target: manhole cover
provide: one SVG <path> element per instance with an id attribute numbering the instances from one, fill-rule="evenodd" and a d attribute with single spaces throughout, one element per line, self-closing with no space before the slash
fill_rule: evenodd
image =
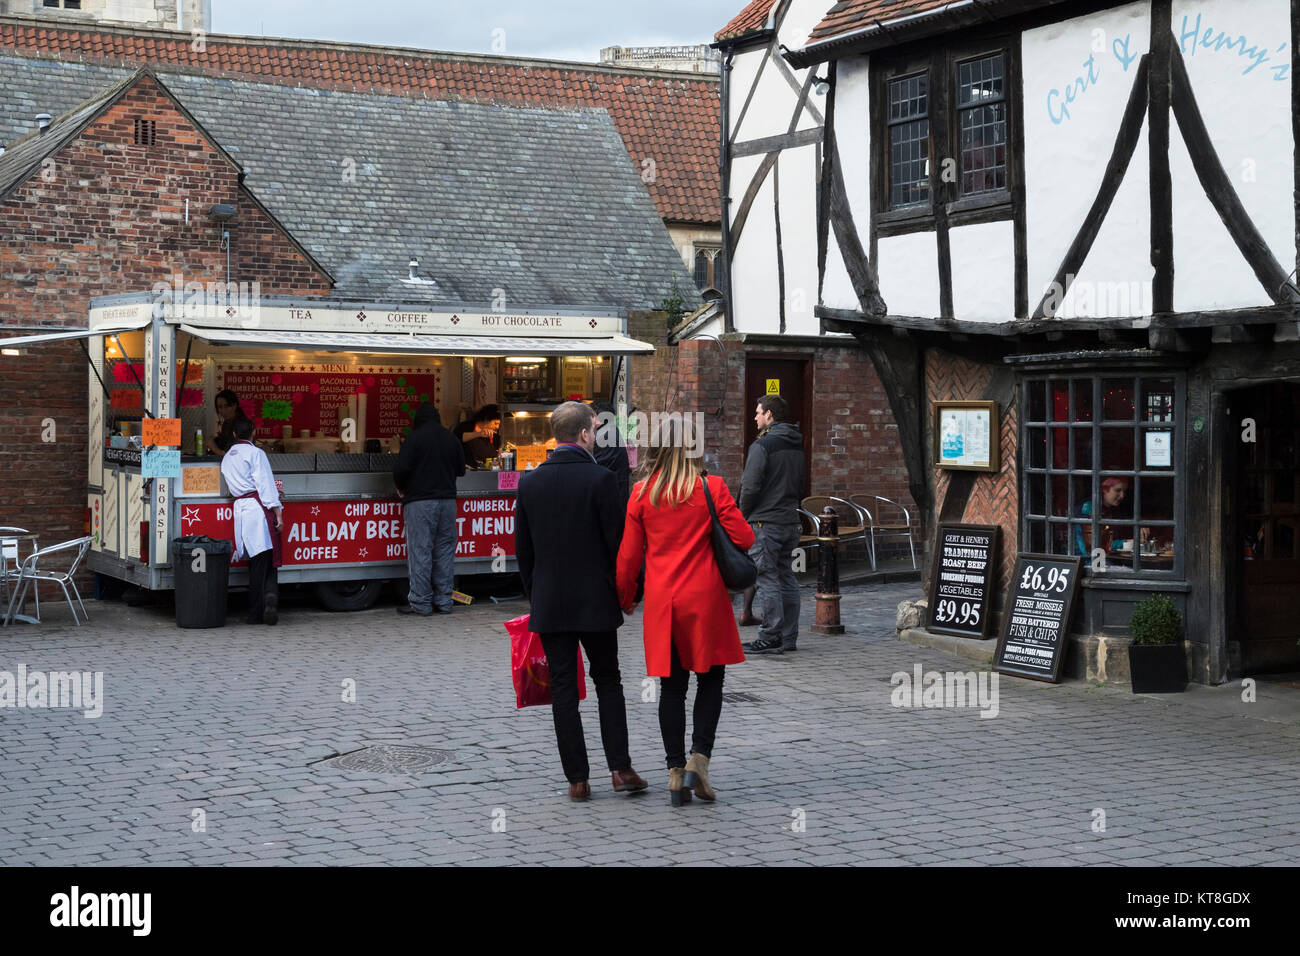
<path id="1" fill-rule="evenodd" d="M 742 692 L 731 692 L 723 694 L 723 701 L 730 703 L 740 703 L 744 702 L 755 703 L 765 702 L 765 699 L 753 694 Z"/>
<path id="2" fill-rule="evenodd" d="M 349 753 L 329 761 L 330 765 L 341 769 L 386 774 L 406 774 L 422 772 L 452 759 L 454 752 L 421 747 L 390 745 L 367 748 Z"/>

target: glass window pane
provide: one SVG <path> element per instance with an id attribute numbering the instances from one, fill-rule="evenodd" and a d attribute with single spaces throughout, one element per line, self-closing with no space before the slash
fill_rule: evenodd
<path id="1" fill-rule="evenodd" d="M 963 195 L 977 194 L 1006 188 L 1006 105 L 1001 102 L 961 110 L 959 135 L 960 153 L 961 189 Z"/>
<path id="2" fill-rule="evenodd" d="M 1134 384 L 1132 379 L 1104 379 L 1102 383 L 1102 398 L 1105 421 L 1133 421 L 1135 417 L 1134 392 Z"/>
<path id="3" fill-rule="evenodd" d="M 1089 379 L 1078 379 L 1073 382 L 1074 408 L 1074 421 L 1093 421 L 1092 405 L 1093 395 L 1093 381 Z"/>
<path id="4" fill-rule="evenodd" d="M 1069 499 L 1069 479 L 1063 475 L 1053 475 L 1051 479 L 1051 515 L 1058 517 L 1068 517 Z"/>
<path id="5" fill-rule="evenodd" d="M 1135 469 L 1134 450 L 1134 431 L 1129 428 L 1102 428 L 1101 469 L 1109 471 L 1131 471 Z"/>
<path id="6" fill-rule="evenodd" d="M 1175 384 L 1173 379 L 1142 379 L 1142 420 L 1153 422 L 1174 422 L 1174 413 Z"/>
<path id="7" fill-rule="evenodd" d="M 999 53 L 959 64 L 959 105 L 964 106 L 1001 99 L 1004 94 L 1005 67 L 1003 55 Z"/>
<path id="8" fill-rule="evenodd" d="M 1051 436 L 1052 458 L 1052 468 L 1062 470 L 1069 470 L 1070 429 L 1063 427 L 1050 428 Z"/>
<path id="9" fill-rule="evenodd" d="M 1030 515 L 1046 516 L 1046 480 L 1044 475 L 1031 473 L 1028 477 L 1028 500 L 1026 504 L 1026 513 Z"/>
<path id="10" fill-rule="evenodd" d="M 1039 521 L 1030 522 L 1029 529 L 1029 551 L 1033 553 L 1046 553 L 1046 523 Z"/>
<path id="11" fill-rule="evenodd" d="M 1154 478 L 1144 477 L 1140 479 L 1141 502 L 1140 507 L 1141 511 L 1140 518 L 1151 520 L 1174 520 L 1174 487 L 1173 478 Z"/>
<path id="12" fill-rule="evenodd" d="M 1063 555 L 1071 555 L 1073 546 L 1071 526 L 1067 523 L 1053 522 L 1050 526 L 1050 549 L 1047 553 Z"/>
<path id="13" fill-rule="evenodd" d="M 1164 470 L 1173 471 L 1175 462 L 1173 445 L 1174 439 L 1174 431 L 1167 429 L 1144 429 L 1142 433 L 1141 467 L 1146 470 Z"/>
<path id="14" fill-rule="evenodd" d="M 889 114 L 891 122 L 906 120 L 928 115 L 928 74 L 923 73 L 891 81 L 889 88 Z"/>
<path id="15" fill-rule="evenodd" d="M 1070 422 L 1069 406 L 1070 398 L 1069 382 L 1057 380 L 1051 382 L 1049 386 L 1049 393 L 1051 401 L 1051 420 L 1057 422 Z"/>
<path id="16" fill-rule="evenodd" d="M 1092 515 L 1092 476 L 1073 476 L 1071 480 L 1072 499 L 1070 505 L 1070 516 L 1076 518 L 1086 518 Z"/>
<path id="17" fill-rule="evenodd" d="M 1074 469 L 1091 470 L 1093 466 L 1092 450 L 1093 438 L 1092 426 L 1081 428 L 1077 427 L 1073 429 L 1074 447 Z"/>
<path id="18" fill-rule="evenodd" d="M 1046 420 L 1046 414 L 1045 393 L 1046 383 L 1039 381 L 1027 383 L 1026 390 L 1028 397 L 1029 414 L 1028 421 L 1035 422 L 1042 422 Z"/>
<path id="19" fill-rule="evenodd" d="M 1072 545 L 1070 553 L 1088 558 L 1084 566 L 1090 564 L 1092 535 L 1092 526 L 1090 522 L 1078 522 L 1071 525 L 1071 537 Z"/>
<path id="20" fill-rule="evenodd" d="M 1272 548 L 1270 558 L 1296 558 L 1296 530 L 1295 523 L 1290 520 L 1277 520 L 1273 525 Z"/>
<path id="21" fill-rule="evenodd" d="M 891 141 L 891 205 L 895 208 L 929 202 L 929 180 L 928 169 L 929 127 L 928 120 L 921 119 L 891 127 L 890 131 Z"/>
<path id="22" fill-rule="evenodd" d="M 1103 521 L 1115 519 L 1131 519 L 1133 515 L 1132 488 L 1132 479 L 1127 477 L 1108 477 L 1102 479 L 1100 485 L 1100 502 L 1093 505 L 1090 514 L 1097 516 Z"/>
<path id="23" fill-rule="evenodd" d="M 1174 545 L 1174 529 L 1169 527 L 1141 528 L 1138 536 L 1141 542 L 1139 562 L 1141 570 L 1156 571 L 1170 571 L 1174 569 L 1175 556 Z"/>
<path id="24" fill-rule="evenodd" d="M 1040 427 L 1027 429 L 1028 459 L 1031 468 L 1046 468 L 1047 462 L 1046 451 L 1047 447 L 1046 430 Z"/>

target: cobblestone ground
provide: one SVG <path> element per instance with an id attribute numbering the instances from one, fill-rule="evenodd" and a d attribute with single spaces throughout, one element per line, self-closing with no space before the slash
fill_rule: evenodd
<path id="1" fill-rule="evenodd" d="M 237 613 L 224 630 L 181 631 L 165 610 L 94 604 L 91 626 L 75 629 L 49 604 L 49 625 L 0 630 L 0 671 L 104 671 L 105 712 L 93 721 L 72 710 L 0 709 L 0 855 L 7 864 L 925 864 L 1294 864 L 1300 861 L 1299 690 L 1261 682 L 1259 702 L 1242 704 L 1240 687 L 1197 688 L 1169 697 L 1138 697 L 1116 689 L 1002 679 L 997 717 L 982 719 L 978 708 L 906 709 L 890 705 L 894 672 L 968 670 L 969 663 L 896 641 L 892 624 L 897 601 L 918 595 L 915 583 L 848 589 L 843 602 L 846 636 L 811 634 L 811 590 L 805 589 L 805 626 L 796 655 L 755 659 L 728 670 L 727 691 L 762 698 L 725 705 L 713 766 L 719 802 L 670 808 L 654 702 L 644 702 L 639 615 L 621 632 L 634 765 L 653 785 L 643 796 L 618 795 L 597 775 L 589 804 L 568 802 L 547 708 L 515 709 L 503 620 L 524 612 L 521 602 L 460 608 L 451 618 L 403 619 L 388 605 L 350 616 L 291 605 L 276 628 L 245 626 Z M 415 776 L 339 770 L 328 758 L 382 743 L 450 750 L 449 760 Z M 601 764 L 593 698 L 583 705 L 594 772 Z M 355 681 L 356 702 L 342 701 L 346 681 Z"/>

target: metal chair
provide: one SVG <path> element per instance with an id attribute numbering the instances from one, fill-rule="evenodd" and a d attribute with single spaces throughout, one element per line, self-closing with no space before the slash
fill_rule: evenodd
<path id="1" fill-rule="evenodd" d="M 818 517 L 810 512 L 800 508 L 798 512 L 801 522 L 799 545 L 802 549 L 817 544 L 820 536 L 820 521 Z M 805 530 L 805 526 L 811 529 L 811 533 Z"/>
<path id="2" fill-rule="evenodd" d="M 11 595 L 9 581 L 11 577 L 17 578 L 21 562 L 19 551 L 20 538 L 16 537 L 8 537 L 8 535 L 30 535 L 29 530 L 13 526 L 0 526 L 0 591 L 6 606 Z M 37 608 L 39 608 L 39 593 L 36 594 Z"/>
<path id="3" fill-rule="evenodd" d="M 80 606 L 82 618 L 88 621 L 88 616 L 75 582 L 75 576 L 91 545 L 91 536 L 85 536 L 35 551 L 22 562 L 14 592 L 9 602 L 5 623 L 10 626 L 15 618 L 15 612 L 24 606 L 28 587 L 35 587 L 37 582 L 50 581 L 58 584 L 62 587 L 77 626 L 81 626 L 82 620 L 77 617 L 77 607 Z M 41 560 L 65 552 L 75 552 L 70 564 L 65 571 L 40 568 Z M 35 623 L 40 623 L 39 607 Z M 75 595 L 76 604 L 72 603 Z"/>
<path id="4" fill-rule="evenodd" d="M 867 520 L 863 510 L 851 502 L 842 498 L 831 496 L 810 496 L 802 500 L 800 507 L 820 517 L 825 507 L 830 507 L 838 516 L 837 530 L 838 540 L 842 542 L 859 539 L 867 540 Z"/>
<path id="5" fill-rule="evenodd" d="M 868 526 L 868 532 L 872 569 L 876 570 L 877 562 L 876 540 L 880 538 L 907 537 L 912 560 L 913 569 L 917 569 L 913 532 L 908 509 L 892 500 L 876 495 L 854 494 L 850 496 L 851 502 L 865 515 Z M 903 523 L 891 522 L 876 522 L 876 515 L 882 515 L 882 510 L 878 503 L 882 503 L 902 513 Z"/>

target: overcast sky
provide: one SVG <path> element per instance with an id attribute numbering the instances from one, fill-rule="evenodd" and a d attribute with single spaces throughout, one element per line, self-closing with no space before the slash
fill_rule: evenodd
<path id="1" fill-rule="evenodd" d="M 747 4 L 747 0 L 367 0 L 213 0 L 213 32 L 222 33 L 330 40 L 456 52 L 497 53 L 511 56 L 598 61 L 601 47 L 706 43 Z"/>

